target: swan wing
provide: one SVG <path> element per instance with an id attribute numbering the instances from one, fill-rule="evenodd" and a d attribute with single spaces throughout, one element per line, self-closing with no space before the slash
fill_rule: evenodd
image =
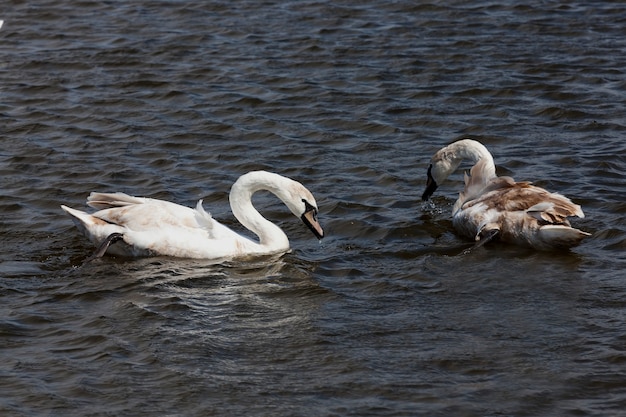
<path id="1" fill-rule="evenodd" d="M 540 213 L 548 212 L 556 218 L 564 218 L 572 216 L 585 217 L 580 206 L 573 203 L 568 198 L 556 193 L 551 193 L 542 188 L 534 186 L 527 182 L 515 182 L 509 177 L 500 177 L 489 182 L 478 195 L 473 195 L 463 202 L 462 209 L 468 208 L 480 203 L 485 205 L 489 209 L 494 208 L 505 212 L 524 211 L 540 220 Z M 550 221 L 546 217 L 544 221 Z"/>
<path id="2" fill-rule="evenodd" d="M 204 210 L 200 200 L 195 209 L 160 200 L 128 196 L 122 193 L 108 194 L 94 193 L 89 204 L 102 209 L 92 214 L 62 206 L 63 210 L 70 214 L 76 225 L 94 244 L 98 245 L 112 233 L 123 233 L 123 243 L 111 245 L 107 251 L 112 254 L 126 256 L 140 256 L 163 255 L 194 258 L 218 258 L 235 254 L 240 254 L 250 251 L 251 242 L 215 220 Z"/>
<path id="3" fill-rule="evenodd" d="M 87 204 L 91 207 L 98 209 L 105 209 L 119 207 L 123 207 L 132 205 L 145 203 L 148 199 L 140 197 L 135 197 L 121 192 L 113 193 L 107 193 L 91 192 L 87 199 Z"/>
<path id="4" fill-rule="evenodd" d="M 584 218 L 584 214 L 580 206 L 573 203 L 567 198 L 558 194 L 549 194 L 550 197 L 528 208 L 526 212 L 531 216 L 541 222 L 549 224 L 567 224 L 567 217 L 578 216 L 576 217 Z"/>
<path id="5" fill-rule="evenodd" d="M 166 201 L 148 198 L 130 196 L 123 193 L 91 193 L 88 199 L 88 206 L 101 209 L 92 215 L 109 223 L 125 227 L 134 231 L 154 231 L 164 228 L 201 229 L 208 233 L 208 238 L 215 238 L 214 234 L 217 223 L 211 215 L 205 211 L 200 200 L 194 209 Z"/>
<path id="6" fill-rule="evenodd" d="M 488 233 L 498 230 L 501 240 L 542 249 L 573 247 L 589 234 L 571 227 L 567 217 L 585 217 L 582 209 L 568 198 L 556 193 L 551 193 L 542 188 L 525 183 L 513 183 L 508 179 L 503 181 L 494 180 L 484 188 L 485 193 L 463 204 L 453 218 L 453 222 L 458 231 L 467 236 L 480 240 Z"/>
<path id="7" fill-rule="evenodd" d="M 184 228 L 198 228 L 194 209 L 158 200 L 145 199 L 147 200 L 139 204 L 133 204 L 103 209 L 92 214 L 93 216 L 103 220 L 129 229 L 135 231 L 147 231 L 173 227 Z"/>

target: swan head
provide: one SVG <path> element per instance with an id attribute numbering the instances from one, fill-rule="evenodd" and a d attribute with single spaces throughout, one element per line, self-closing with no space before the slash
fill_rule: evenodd
<path id="1" fill-rule="evenodd" d="M 318 209 L 315 199 L 310 191 L 300 183 L 284 176 L 266 171 L 252 171 L 241 176 L 233 185 L 229 198 L 234 215 L 248 229 L 255 231 L 260 227 L 253 224 L 265 219 L 252 207 L 251 200 L 253 194 L 258 191 L 263 190 L 269 191 L 277 196 L 290 210 L 297 218 L 301 219 L 319 240 L 325 235 L 317 219 Z"/>
<path id="2" fill-rule="evenodd" d="M 436 190 L 441 183 L 451 174 L 457 169 L 461 162 L 460 159 L 451 158 L 449 154 L 445 152 L 438 152 L 432 159 L 427 171 L 427 181 L 426 188 L 422 196 L 422 200 L 426 201 Z"/>
<path id="3" fill-rule="evenodd" d="M 302 199 L 305 206 L 305 210 L 300 218 L 303 222 L 319 240 L 324 237 L 324 233 L 322 228 L 317 219 L 318 209 L 306 200 Z"/>
<path id="4" fill-rule="evenodd" d="M 436 190 L 452 173 L 456 171 L 464 159 L 470 159 L 474 164 L 481 160 L 486 160 L 483 175 L 487 178 L 495 177 L 495 166 L 491 155 L 485 146 L 476 140 L 468 139 L 462 139 L 442 148 L 433 155 L 427 173 L 427 182 L 426 189 L 422 196 L 422 200 L 427 200 Z"/>
<path id="5" fill-rule="evenodd" d="M 289 191 L 289 197 L 285 199 L 285 203 L 296 217 L 300 218 L 304 224 L 308 227 L 315 236 L 319 239 L 324 238 L 324 233 L 322 228 L 317 219 L 318 211 L 317 203 L 311 192 L 299 183 L 294 181 L 293 185 Z"/>

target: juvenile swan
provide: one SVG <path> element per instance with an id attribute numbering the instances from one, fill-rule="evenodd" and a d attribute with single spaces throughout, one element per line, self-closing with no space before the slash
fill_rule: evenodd
<path id="1" fill-rule="evenodd" d="M 213 219 L 203 208 L 201 199 L 195 209 L 160 200 L 130 196 L 123 193 L 90 193 L 87 205 L 100 210 L 92 214 L 61 206 L 72 218 L 77 227 L 99 248 L 97 257 L 106 253 L 124 256 L 148 256 L 161 255 L 177 257 L 209 259 L 226 259 L 247 256 L 282 253 L 289 250 L 289 240 L 280 228 L 263 217 L 252 205 L 251 198 L 256 191 L 265 190 L 272 192 L 285 203 L 292 213 L 303 221 L 319 240 L 325 235 L 317 219 L 318 208 L 313 195 L 300 183 L 280 175 L 263 171 L 255 171 L 243 175 L 233 184 L 229 197 L 232 212 L 241 224 L 258 236 L 258 243 L 237 233 Z"/>
<path id="2" fill-rule="evenodd" d="M 478 246 L 496 238 L 502 241 L 542 250 L 560 249 L 569 248 L 577 245 L 590 234 L 571 227 L 567 218 L 572 216 L 585 217 L 581 207 L 560 194 L 551 193 L 542 188 L 534 186 L 529 182 L 516 182 L 510 177 L 497 177 L 493 158 L 485 146 L 475 140 L 464 139 L 446 146 L 434 154 L 427 172 L 427 187 L 421 199 L 427 200 L 444 180 L 457 169 L 463 159 L 469 159 L 475 164 L 470 171 L 470 175 L 465 174 L 465 187 L 453 207 L 452 215 L 454 228 L 462 235 L 475 240 Z"/>

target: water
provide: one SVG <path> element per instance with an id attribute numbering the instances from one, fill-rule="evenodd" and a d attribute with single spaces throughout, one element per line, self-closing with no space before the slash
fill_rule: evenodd
<path id="1" fill-rule="evenodd" d="M 594 416 L 621 415 L 626 407 L 625 155 L 626 9 L 619 2 L 543 2 L 529 7 L 516 2 L 302 1 L 231 2 L 44 0 L 37 2 L 9 1 L 2 10 L 0 37 L 0 172 L 3 176 L 0 197 L 0 414 L 9 416 L 104 415 L 235 416 Z M 281 257 L 222 264 L 164 258 L 131 260 L 108 258 L 77 268 L 93 249 L 59 208 L 60 203 L 82 209 L 89 191 L 120 191 L 194 205 L 199 198 L 218 220 L 237 228 L 226 201 L 229 188 L 239 175 L 253 169 L 268 169 L 301 180 L 316 196 L 327 237 L 320 243 L 272 197 L 260 196 L 254 202 L 289 234 L 293 251 Z M 439 189 L 432 202 L 421 203 L 429 157 L 444 144 L 466 136 L 481 140 L 493 153 L 499 172 L 561 192 L 582 205 L 587 217 L 574 223 L 594 235 L 570 253 L 540 253 L 495 244 L 463 255 L 464 242 L 451 231 L 450 210 L 462 183 L 460 174 Z"/>

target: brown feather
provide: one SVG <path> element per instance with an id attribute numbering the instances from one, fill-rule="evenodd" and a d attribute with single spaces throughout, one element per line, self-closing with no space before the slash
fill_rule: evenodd
<path id="1" fill-rule="evenodd" d="M 570 247 L 576 245 L 589 234 L 570 227 L 568 217 L 577 216 L 583 218 L 584 214 L 579 205 L 575 204 L 567 198 L 557 193 L 551 193 L 528 182 L 516 182 L 512 177 L 496 177 L 493 159 L 484 146 L 474 141 L 467 139 L 450 145 L 441 151 L 454 153 L 441 163 L 437 158 L 433 158 L 431 168 L 433 172 L 442 172 L 448 175 L 460 163 L 460 159 L 469 158 L 476 163 L 465 177 L 465 186 L 453 208 L 453 224 L 459 233 L 479 241 L 484 238 L 496 236 L 501 240 L 538 249 L 549 249 Z M 445 162 L 449 160 L 455 162 L 454 166 Z"/>

